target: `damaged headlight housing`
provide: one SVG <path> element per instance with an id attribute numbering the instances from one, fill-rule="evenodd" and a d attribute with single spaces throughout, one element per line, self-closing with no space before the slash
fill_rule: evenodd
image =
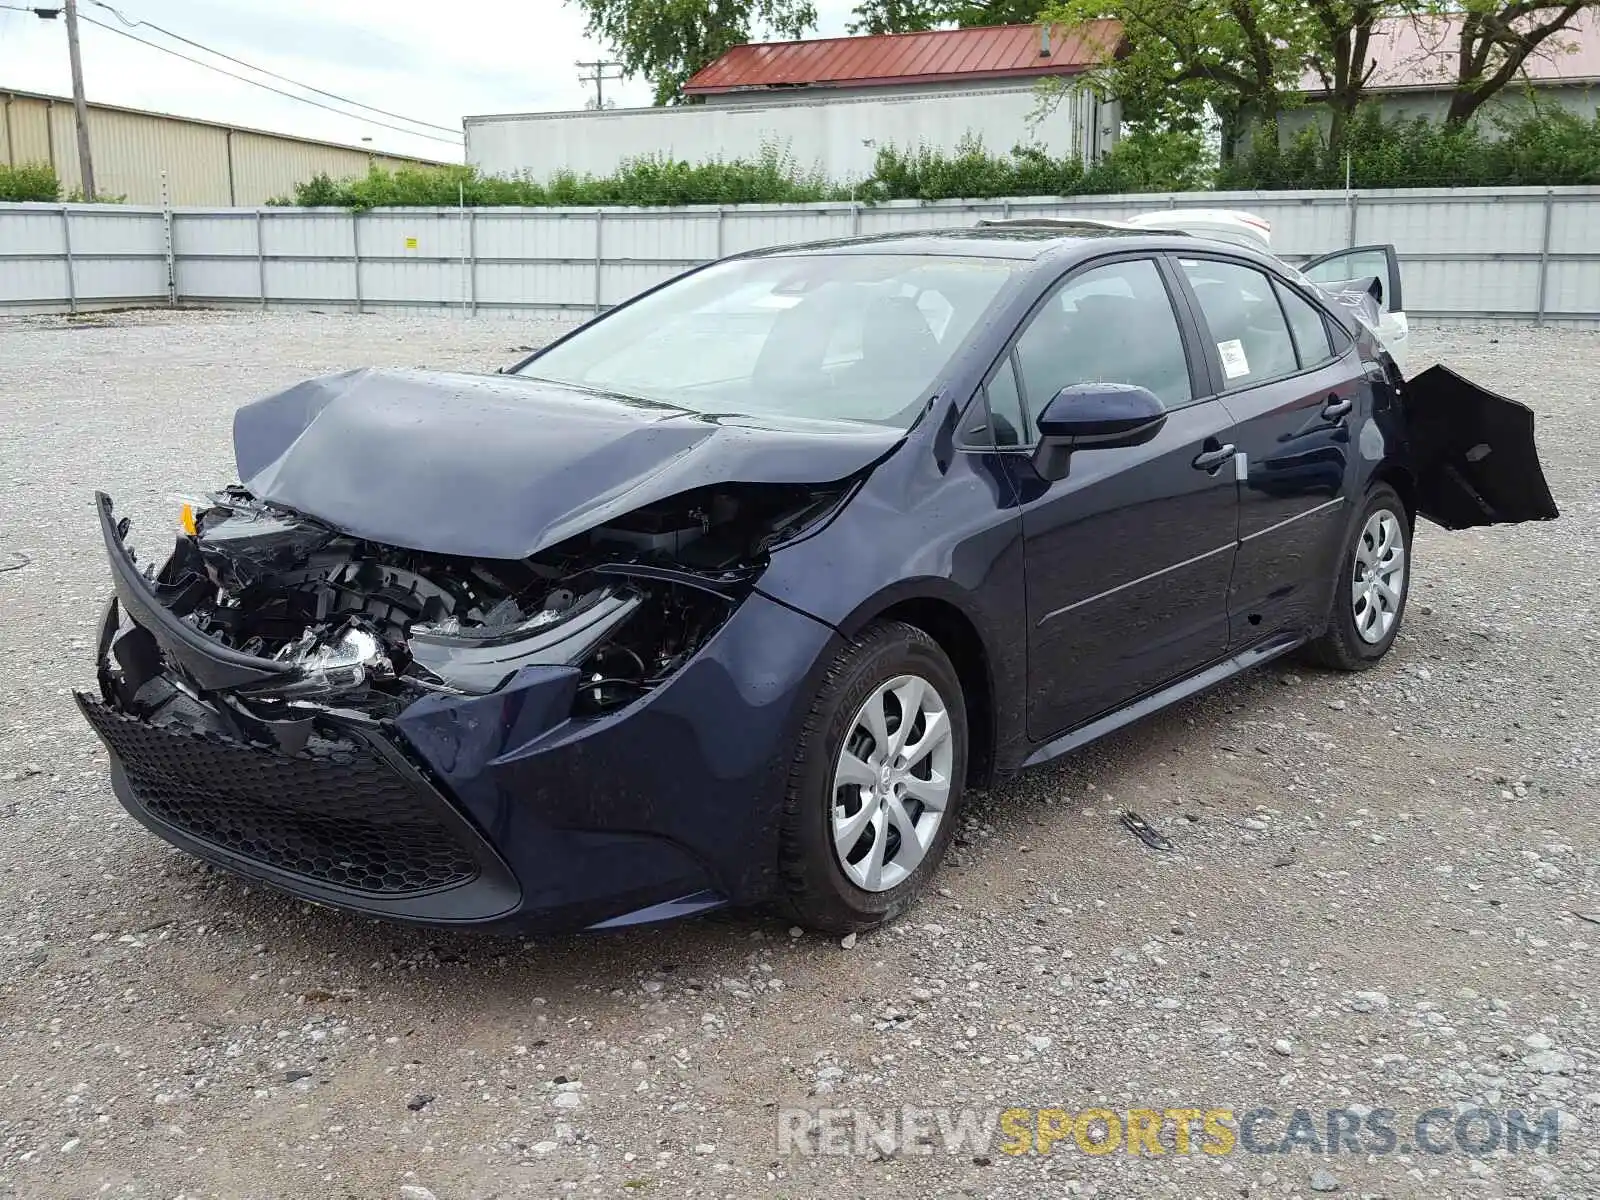
<path id="1" fill-rule="evenodd" d="M 281 681 L 251 688 L 252 694 L 287 699 L 302 699 L 326 697 L 354 691 L 378 679 L 393 679 L 392 665 L 381 642 L 372 632 L 348 625 L 332 637 L 308 631 L 304 637 L 275 656 L 275 660 L 292 665 L 296 669 Z"/>
<path id="2" fill-rule="evenodd" d="M 554 588 L 536 612 L 512 624 L 463 627 L 454 619 L 435 625 L 413 626 L 408 642 L 414 670 L 421 670 L 426 680 L 473 693 L 492 691 L 518 670 L 531 665 L 577 665 L 645 603 L 643 595 L 621 586 L 600 585 L 578 595 L 568 588 Z"/>

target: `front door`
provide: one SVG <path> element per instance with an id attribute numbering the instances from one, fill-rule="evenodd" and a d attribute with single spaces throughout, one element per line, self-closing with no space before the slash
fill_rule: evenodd
<path id="1" fill-rule="evenodd" d="M 1232 453 L 1222 440 L 1233 420 L 1192 376 L 1189 352 L 1167 265 L 1151 257 L 1132 257 L 1090 265 L 1067 277 L 1038 309 L 989 383 L 990 410 L 1017 430 L 1020 446 L 1037 441 L 1032 418 L 1065 386 L 1097 381 L 1138 384 L 1153 392 L 1168 407 L 1168 421 L 1156 438 L 1142 446 L 1078 451 L 1065 478 L 1047 483 L 1018 458 L 1026 575 L 1029 664 L 1029 736 L 1044 741 L 1225 656 L 1228 645 L 1226 595 L 1236 545 L 1237 505 Z"/>

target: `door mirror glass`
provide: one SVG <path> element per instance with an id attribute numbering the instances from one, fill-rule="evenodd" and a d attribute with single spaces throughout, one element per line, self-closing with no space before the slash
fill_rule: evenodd
<path id="1" fill-rule="evenodd" d="M 1035 467 L 1044 478 L 1054 480 L 1067 476 L 1072 451 L 1140 445 L 1154 438 L 1166 421 L 1166 408 L 1152 392 L 1140 385 L 1111 383 L 1076 384 L 1059 390 L 1036 420 L 1041 440 L 1033 458 Z"/>

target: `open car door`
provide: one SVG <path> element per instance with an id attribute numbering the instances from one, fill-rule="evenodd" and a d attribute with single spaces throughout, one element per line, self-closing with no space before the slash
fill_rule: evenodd
<path id="1" fill-rule="evenodd" d="M 1377 281 L 1377 292 L 1373 296 L 1378 311 L 1374 329 L 1383 345 L 1403 371 L 1407 364 L 1409 328 L 1403 305 L 1402 283 L 1397 254 L 1393 245 L 1369 245 L 1340 250 L 1313 259 L 1298 268 L 1305 278 L 1332 294 L 1350 291 L 1370 292 L 1373 279 Z"/>
<path id="2" fill-rule="evenodd" d="M 1423 516 L 1449 529 L 1557 518 L 1558 512 L 1545 479 L 1535 445 L 1533 411 L 1524 405 L 1491 392 L 1441 365 L 1434 365 L 1404 384 L 1403 403 L 1418 484 L 1418 509 Z"/>

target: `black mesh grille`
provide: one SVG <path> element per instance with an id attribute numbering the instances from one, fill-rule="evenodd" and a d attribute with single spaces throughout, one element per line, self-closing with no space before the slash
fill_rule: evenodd
<path id="1" fill-rule="evenodd" d="M 479 875 L 478 861 L 437 815 L 437 802 L 364 745 L 327 757 L 290 756 L 242 744 L 142 722 L 91 699 L 80 697 L 81 708 L 120 762 L 136 800 L 155 818 L 195 839 L 265 865 L 331 886 L 377 896 L 397 896 L 464 884 Z"/>

